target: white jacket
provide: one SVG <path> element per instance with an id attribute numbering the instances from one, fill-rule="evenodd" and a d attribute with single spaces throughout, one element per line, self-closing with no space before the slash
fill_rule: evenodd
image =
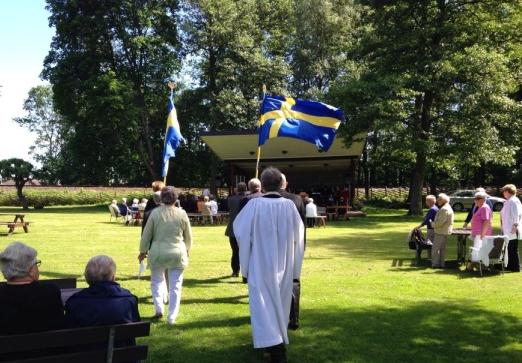
<path id="1" fill-rule="evenodd" d="M 511 233 L 513 225 L 517 224 L 518 239 L 522 239 L 522 204 L 517 196 L 513 196 L 505 202 L 500 214 L 501 214 L 502 231 L 505 236 L 508 236 L 509 240 L 517 239 L 517 233 Z"/>

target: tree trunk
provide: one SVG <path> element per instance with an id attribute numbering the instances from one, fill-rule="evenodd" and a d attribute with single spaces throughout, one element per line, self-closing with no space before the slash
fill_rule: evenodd
<path id="1" fill-rule="evenodd" d="M 15 187 L 16 185 L 18 199 L 22 206 L 24 210 L 28 210 L 29 208 L 28 202 L 23 193 L 23 188 L 25 184 L 25 181 L 23 181 L 15 180 Z"/>
<path id="2" fill-rule="evenodd" d="M 365 201 L 370 199 L 370 182 L 369 178 L 368 157 L 368 153 L 367 146 L 366 143 L 363 152 L 363 157 L 362 164 L 364 183 L 365 197 Z"/>
<path id="3" fill-rule="evenodd" d="M 424 170 L 426 162 L 426 155 L 422 152 L 417 153 L 415 165 L 412 171 L 410 183 L 409 197 L 408 198 L 410 203 L 409 206 L 409 215 L 422 215 L 422 192 L 424 180 Z"/>

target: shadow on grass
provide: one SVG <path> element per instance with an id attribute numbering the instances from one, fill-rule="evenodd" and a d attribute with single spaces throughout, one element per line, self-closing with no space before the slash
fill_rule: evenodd
<path id="1" fill-rule="evenodd" d="M 335 308 L 319 310 L 302 310 L 301 329 L 290 333 L 289 358 L 291 362 L 315 363 L 338 362 L 363 362 L 374 363 L 405 362 L 469 363 L 483 362 L 509 363 L 522 361 L 522 332 L 520 328 L 522 321 L 511 315 L 498 313 L 483 309 L 469 300 L 458 300 L 451 303 L 442 303 L 438 301 L 425 301 L 421 304 L 410 305 L 399 308 L 372 307 L 354 310 Z M 235 318 L 198 320 L 171 327 L 161 323 L 155 326 L 150 342 L 150 362 L 263 362 L 262 352 L 252 349 L 248 316 Z M 218 330 L 227 334 L 220 335 L 223 344 L 200 344 L 218 334 Z M 177 335 L 170 343 L 165 337 Z"/>
<path id="2" fill-rule="evenodd" d="M 425 301 L 421 304 L 406 306 L 402 309 L 375 308 L 352 311 L 344 309 L 312 311 L 303 311 L 302 316 L 303 331 L 291 341 L 290 352 L 300 356 L 300 361 L 309 362 L 413 362 L 522 362 L 522 357 L 520 320 L 510 315 L 485 310 L 468 300 L 460 300 L 450 303 L 443 303 L 436 301 Z"/>

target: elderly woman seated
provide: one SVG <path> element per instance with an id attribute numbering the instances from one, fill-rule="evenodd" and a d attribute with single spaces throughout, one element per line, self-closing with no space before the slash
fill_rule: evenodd
<path id="1" fill-rule="evenodd" d="M 83 327 L 99 325 L 106 325 L 127 323 L 140 321 L 137 298 L 127 290 L 122 288 L 115 282 L 116 264 L 110 256 L 100 255 L 91 258 L 87 264 L 84 275 L 89 287 L 78 292 L 70 297 L 67 301 L 65 307 L 65 318 L 67 327 Z"/>
<path id="2" fill-rule="evenodd" d="M 0 286 L 0 335 L 23 334 L 64 328 L 64 312 L 59 288 L 51 284 L 42 284 L 38 282 L 39 276 L 39 266 L 41 261 L 37 260 L 37 251 L 21 242 L 13 242 L 7 246 L 5 250 L 0 253 L 0 268 L 7 284 Z"/>

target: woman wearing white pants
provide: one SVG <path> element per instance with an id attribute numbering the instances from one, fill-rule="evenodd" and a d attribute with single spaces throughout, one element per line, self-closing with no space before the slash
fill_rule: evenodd
<path id="1" fill-rule="evenodd" d="M 156 317 L 161 318 L 164 313 L 163 293 L 164 287 L 164 272 L 168 269 L 169 283 L 169 308 L 167 318 L 168 324 L 174 324 L 179 312 L 183 273 L 188 264 L 188 258 L 192 242 L 191 226 L 187 214 L 183 209 L 175 207 L 174 203 L 177 199 L 177 194 L 174 187 L 165 187 L 161 192 L 161 199 L 162 205 L 154 209 L 151 213 L 143 232 L 140 245 L 140 253 L 138 257 L 140 262 L 147 257 L 148 261 L 148 266 L 151 270 L 151 289 Z"/>

